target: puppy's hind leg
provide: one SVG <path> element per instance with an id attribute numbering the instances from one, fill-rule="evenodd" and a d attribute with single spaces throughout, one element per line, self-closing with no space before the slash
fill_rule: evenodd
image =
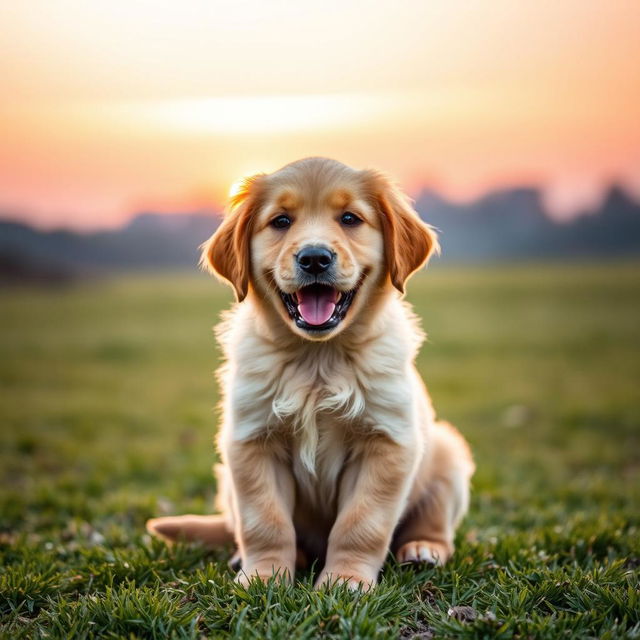
<path id="1" fill-rule="evenodd" d="M 443 564 L 453 554 L 455 529 L 466 512 L 469 504 L 469 483 L 475 468 L 468 445 L 456 429 L 447 423 L 438 422 L 434 425 L 431 435 L 431 441 L 425 459 L 425 467 L 419 472 L 416 482 L 420 489 L 395 532 L 392 550 L 399 562 Z"/>
<path id="2" fill-rule="evenodd" d="M 232 486 L 229 481 L 227 468 L 223 465 L 219 464 L 214 466 L 213 472 L 217 479 L 218 491 L 216 501 L 217 510 L 222 514 L 214 515 L 185 515 L 154 518 L 147 521 L 146 528 L 149 533 L 170 543 L 179 541 L 190 542 L 199 542 L 210 548 L 224 545 L 234 541 L 234 523 L 231 494 Z"/>
<path id="3" fill-rule="evenodd" d="M 199 542 L 208 547 L 217 547 L 233 541 L 234 537 L 225 515 L 182 515 L 156 518 L 148 520 L 146 526 L 148 533 L 163 539 L 168 542 L 182 541 L 187 542 Z"/>

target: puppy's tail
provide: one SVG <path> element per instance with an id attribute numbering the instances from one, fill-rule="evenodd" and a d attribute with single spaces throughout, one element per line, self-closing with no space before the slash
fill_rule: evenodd
<path id="1" fill-rule="evenodd" d="M 187 542 L 199 542 L 208 547 L 217 547 L 233 541 L 234 537 L 226 517 L 222 515 L 184 515 L 156 518 L 148 520 L 145 527 L 149 533 L 168 542 L 182 541 Z"/>

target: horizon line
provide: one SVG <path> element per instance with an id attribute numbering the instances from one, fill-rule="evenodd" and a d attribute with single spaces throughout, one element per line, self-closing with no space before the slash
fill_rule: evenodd
<path id="1" fill-rule="evenodd" d="M 414 204 L 427 195 L 435 196 L 445 204 L 459 208 L 470 207 L 494 195 L 498 194 L 521 191 L 532 191 L 537 193 L 542 213 L 556 224 L 570 223 L 579 218 L 597 213 L 602 207 L 608 195 L 615 190 L 621 191 L 634 203 L 640 207 L 640 190 L 620 179 L 612 179 L 601 186 L 598 197 L 595 202 L 575 208 L 570 215 L 559 216 L 553 212 L 545 195 L 546 186 L 526 182 L 509 184 L 486 189 L 476 195 L 468 197 L 457 197 L 447 194 L 435 187 L 424 184 L 414 196 L 409 197 Z M 0 202 L 0 223 L 16 223 L 45 233 L 68 232 L 86 235 L 104 232 L 115 232 L 123 230 L 139 217 L 147 215 L 184 217 L 210 214 L 214 219 L 223 217 L 227 205 L 217 205 L 212 202 L 200 206 L 167 208 L 153 206 L 134 208 L 129 213 L 119 217 L 113 225 L 103 224 L 99 226 L 87 226 L 70 223 L 53 223 L 49 224 L 32 219 L 33 212 L 11 211 L 11 207 L 5 208 Z"/>

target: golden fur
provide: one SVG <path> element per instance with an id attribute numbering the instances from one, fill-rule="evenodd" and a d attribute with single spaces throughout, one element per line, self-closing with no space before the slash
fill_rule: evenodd
<path id="1" fill-rule="evenodd" d="M 444 562 L 453 551 L 454 530 L 468 507 L 469 481 L 475 468 L 466 442 L 452 426 L 436 420 L 427 392 L 413 363 L 424 336 L 408 304 L 400 300 L 407 280 L 439 247 L 433 230 L 422 222 L 403 195 L 379 172 L 354 170 L 330 159 L 310 158 L 295 162 L 272 174 L 248 178 L 218 230 L 203 247 L 203 264 L 234 287 L 238 303 L 227 313 L 217 332 L 227 362 L 219 373 L 223 394 L 223 419 L 218 442 L 223 463 L 219 468 L 219 516 L 180 516 L 149 520 L 148 531 L 167 539 L 199 540 L 214 546 L 235 539 L 242 566 L 237 579 L 243 582 L 276 574 L 285 580 L 293 577 L 296 565 L 313 556 L 325 562 L 317 584 L 342 580 L 352 586 L 374 584 L 390 547 L 400 562 Z M 329 246 L 334 257 L 336 295 L 357 291 L 343 320 L 332 329 L 316 331 L 296 325 L 281 298 L 301 288 L 297 257 L 303 246 Z M 286 214 L 291 225 L 284 229 L 274 229 L 274 217 Z M 346 227 L 343 215 L 348 210 L 362 222 Z"/>

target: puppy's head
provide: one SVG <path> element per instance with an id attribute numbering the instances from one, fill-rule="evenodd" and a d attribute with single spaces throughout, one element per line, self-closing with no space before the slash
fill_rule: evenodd
<path id="1" fill-rule="evenodd" d="M 309 340 L 328 340 L 352 324 L 374 295 L 394 287 L 402 293 L 408 277 L 426 262 L 431 253 L 437 249 L 437 240 L 433 231 L 419 219 L 404 196 L 382 174 L 372 171 L 358 171 L 332 160 L 320 158 L 310 158 L 295 162 L 269 175 L 262 174 L 248 178 L 234 198 L 221 226 L 203 247 L 202 263 L 233 286 L 240 302 L 249 294 L 271 306 L 293 332 Z"/>

